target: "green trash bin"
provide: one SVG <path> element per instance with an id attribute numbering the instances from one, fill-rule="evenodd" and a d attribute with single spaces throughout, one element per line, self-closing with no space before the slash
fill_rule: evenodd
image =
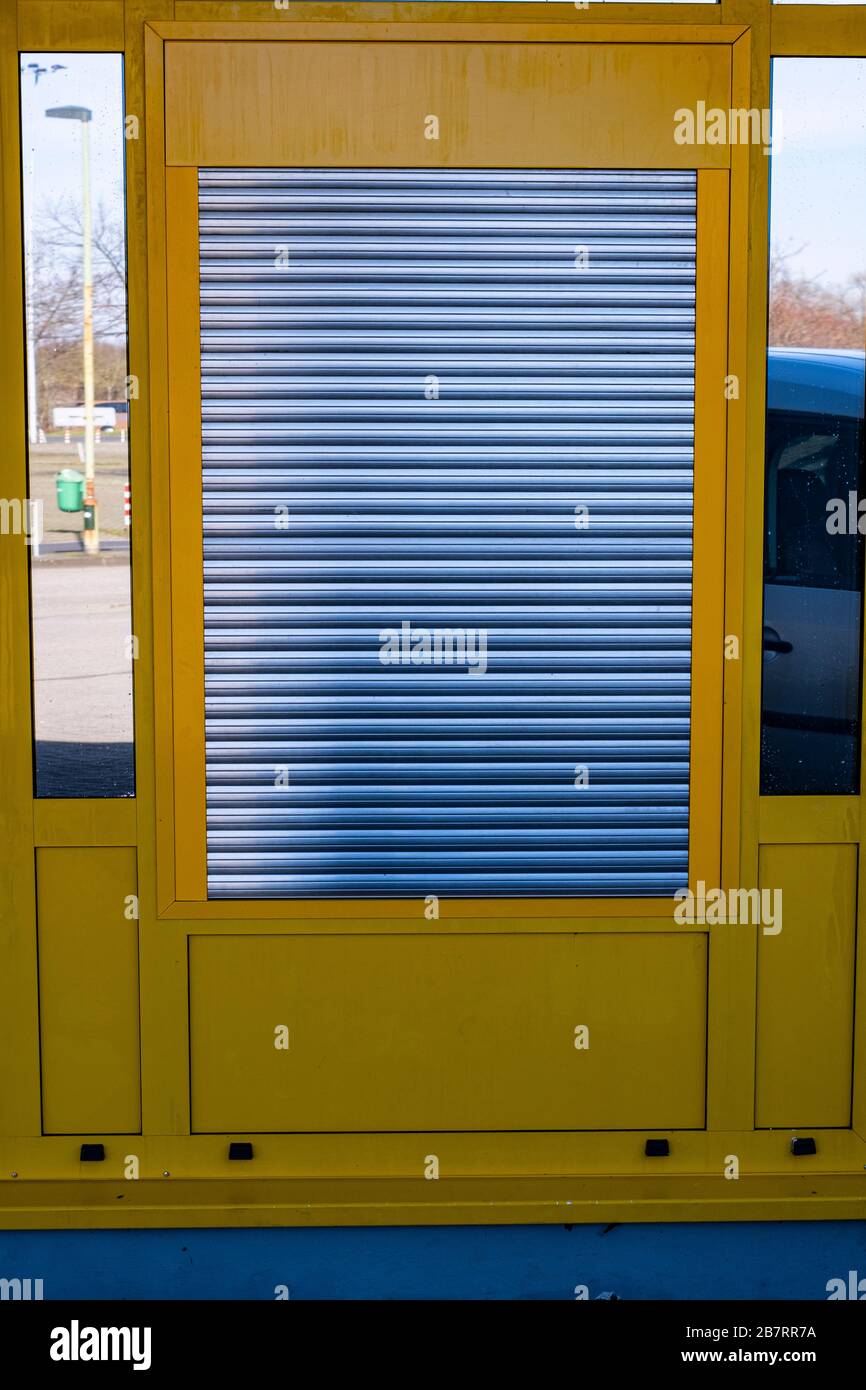
<path id="1" fill-rule="evenodd" d="M 55 478 L 57 505 L 62 512 L 79 512 L 83 510 L 84 485 L 85 481 L 84 475 L 76 469 L 64 468 Z"/>

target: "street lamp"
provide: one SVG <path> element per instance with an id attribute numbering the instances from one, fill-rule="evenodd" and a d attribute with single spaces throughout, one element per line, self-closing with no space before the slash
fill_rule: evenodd
<path id="1" fill-rule="evenodd" d="M 91 213 L 89 125 L 92 119 L 92 111 L 86 107 L 72 105 L 47 109 L 46 117 L 79 121 L 82 131 L 83 215 L 83 359 L 85 426 L 84 451 L 85 455 L 84 550 L 93 555 L 99 551 L 99 533 L 94 481 L 95 471 L 94 444 L 95 440 L 94 411 L 92 246 L 92 224 Z"/>

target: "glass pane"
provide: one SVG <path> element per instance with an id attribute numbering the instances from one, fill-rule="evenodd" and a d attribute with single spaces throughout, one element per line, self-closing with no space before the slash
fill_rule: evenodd
<path id="1" fill-rule="evenodd" d="M 861 623 L 866 502 L 858 503 L 863 487 L 864 352 L 866 328 L 866 59 L 776 59 L 773 66 L 773 132 L 765 521 L 764 646 L 761 791 L 767 794 L 854 794 L 859 786 Z"/>
<path id="2" fill-rule="evenodd" d="M 34 684 L 35 775 L 37 797 L 126 796 L 134 794 L 130 577 L 124 165 L 123 62 L 118 54 L 21 54 L 21 99 L 27 328 L 29 494 Z"/>

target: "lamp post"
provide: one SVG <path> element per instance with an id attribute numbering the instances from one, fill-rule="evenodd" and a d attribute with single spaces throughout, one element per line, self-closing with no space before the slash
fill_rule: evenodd
<path id="1" fill-rule="evenodd" d="M 85 479 L 84 508 L 84 548 L 87 553 L 96 554 L 99 550 L 98 514 L 95 493 L 95 459 L 93 334 L 92 236 L 89 127 L 93 112 L 84 106 L 64 106 L 48 109 L 46 117 L 79 121 L 82 133 L 83 214 L 83 360 L 85 427 L 84 447 Z"/>

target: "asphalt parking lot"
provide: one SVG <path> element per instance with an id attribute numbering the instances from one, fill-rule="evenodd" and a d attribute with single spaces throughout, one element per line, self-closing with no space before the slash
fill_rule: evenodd
<path id="1" fill-rule="evenodd" d="M 34 640 L 36 780 L 38 795 L 49 796 L 133 795 L 132 669 L 127 640 L 131 633 L 128 531 L 123 526 L 123 490 L 126 477 L 126 450 L 115 444 L 100 445 L 96 465 L 96 491 L 103 548 L 98 556 L 87 556 L 81 545 L 82 513 L 62 513 L 56 505 L 54 479 L 61 467 L 79 467 L 74 445 L 52 444 L 32 447 L 30 498 L 43 501 L 43 535 L 39 555 L 32 554 L 31 576 Z"/>

